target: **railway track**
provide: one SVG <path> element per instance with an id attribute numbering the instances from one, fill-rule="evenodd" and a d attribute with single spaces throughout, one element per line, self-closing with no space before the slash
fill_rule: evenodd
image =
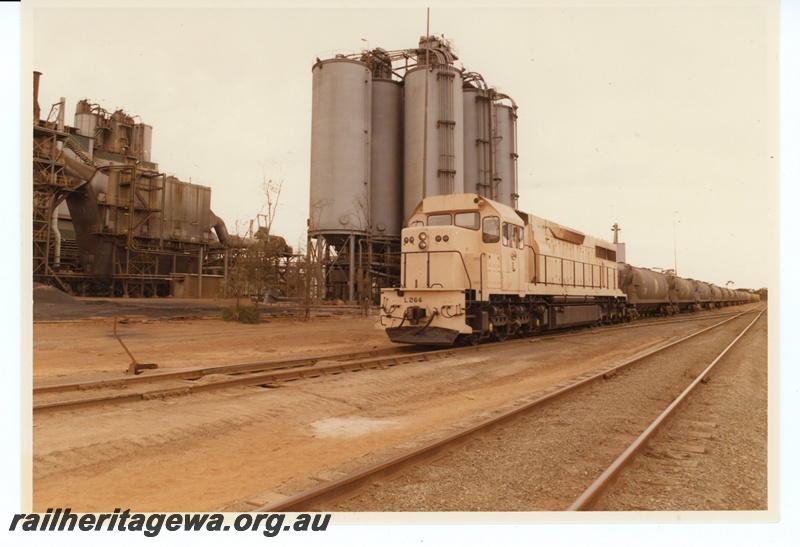
<path id="1" fill-rule="evenodd" d="M 748 325 L 707 367 L 642 433 L 573 503 L 567 511 L 582 511 L 591 510 L 604 493 L 613 483 L 623 470 L 631 465 L 650 439 L 660 430 L 675 412 L 676 410 L 689 396 L 708 376 L 713 369 L 763 315 L 764 309 Z"/>
<path id="2" fill-rule="evenodd" d="M 407 363 L 429 361 L 466 353 L 489 350 L 493 347 L 506 347 L 516 344 L 529 344 L 569 336 L 581 335 L 591 331 L 583 329 L 576 331 L 572 330 L 527 338 L 513 339 L 506 342 L 456 348 L 443 348 L 421 351 L 417 348 L 405 347 L 306 356 L 260 362 L 191 368 L 165 372 L 147 373 L 135 376 L 124 376 L 108 379 L 35 386 L 33 390 L 34 403 L 33 410 L 37 414 L 50 412 L 185 396 L 241 386 L 255 386 L 272 387 L 279 383 L 361 370 L 386 368 Z M 714 319 L 720 317 L 738 317 L 736 313 L 730 312 L 666 320 L 644 320 L 634 323 L 604 327 L 605 330 L 619 330 Z M 75 395 L 63 399 L 57 395 L 67 393 Z"/>
<path id="3" fill-rule="evenodd" d="M 109 379 L 38 386 L 33 388 L 34 403 L 33 412 L 45 412 L 170 397 L 247 385 L 267 385 L 273 383 L 367 368 L 370 363 L 390 364 L 399 363 L 403 356 L 410 353 L 407 348 L 389 348 L 382 350 L 372 350 L 313 355 L 249 363 L 202 367 L 130 376 L 123 376 Z M 177 381 L 182 385 L 97 396 L 84 396 L 88 393 L 109 390 L 119 391 L 125 389 Z M 37 403 L 35 399 L 58 393 L 77 393 L 81 395 L 68 399 Z M 197 383 L 205 379 L 214 378 L 225 377 L 206 383 Z"/>
<path id="4" fill-rule="evenodd" d="M 618 373 L 637 364 L 681 346 L 691 340 L 746 315 L 759 311 L 758 315 L 694 381 L 668 408 L 673 409 L 688 396 L 688 392 L 702 382 L 714 365 L 720 361 L 725 354 L 763 314 L 763 308 L 740 313 L 673 342 L 669 343 L 603 371 L 581 379 L 567 386 L 547 394 L 527 404 L 423 446 L 403 453 L 369 467 L 288 497 L 280 501 L 259 507 L 256 511 L 270 512 L 324 510 L 354 496 L 371 485 L 383 483 L 406 472 L 411 467 L 437 459 L 459 447 L 535 413 L 550 404 L 602 379 L 612 377 Z M 660 424 L 650 426 L 622 455 L 596 482 L 570 506 L 570 510 L 586 510 L 594 502 L 625 464 L 629 463 Z M 666 411 L 655 421 L 662 423 L 668 415 Z M 372 508 L 359 510 L 380 510 L 380 508 Z"/>

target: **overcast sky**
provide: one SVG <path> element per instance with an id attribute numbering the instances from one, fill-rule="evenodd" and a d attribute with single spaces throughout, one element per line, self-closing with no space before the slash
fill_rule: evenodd
<path id="1" fill-rule="evenodd" d="M 631 264 L 648 267 L 677 268 L 679 274 L 723 285 L 756 288 L 769 285 L 777 222 L 778 142 L 777 3 L 716 2 L 716 7 L 661 7 L 640 2 L 631 7 L 603 7 L 602 1 L 583 6 L 564 2 L 527 8 L 453 8 L 431 6 L 430 30 L 453 41 L 464 68 L 481 73 L 488 84 L 511 96 L 519 106 L 518 132 L 520 209 L 608 240 L 612 224 L 619 222 Z M 157 8 L 65 7 L 33 8 L 30 67 L 43 73 L 39 98 L 44 117 L 61 95 L 67 99 L 67 123 L 72 124 L 76 101 L 87 98 L 110 111 L 120 107 L 153 127 L 152 157 L 161 170 L 212 188 L 212 209 L 234 230 L 243 231 L 263 208 L 262 179 L 286 176 L 273 231 L 295 246 L 303 242 L 308 215 L 311 111 L 311 68 L 315 59 L 377 47 L 392 50 L 416 47 L 427 26 L 425 6 L 400 9 Z"/>

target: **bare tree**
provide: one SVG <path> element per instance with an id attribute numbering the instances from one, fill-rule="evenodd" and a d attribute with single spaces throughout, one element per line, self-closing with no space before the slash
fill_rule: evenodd
<path id="1" fill-rule="evenodd" d="M 239 235 L 242 231 L 242 223 L 237 220 L 234 231 L 235 235 L 233 239 L 240 244 L 230 249 L 230 265 L 226 277 L 222 283 L 222 291 L 226 298 L 235 298 L 235 303 L 232 309 L 227 310 L 223 313 L 223 317 L 227 320 L 239 321 L 242 311 L 241 299 L 249 295 L 250 289 L 250 282 L 247 277 L 246 268 L 241 266 L 242 262 L 245 260 L 247 251 L 245 243 L 247 240 Z"/>
<path id="2" fill-rule="evenodd" d="M 265 225 L 268 234 L 272 234 L 272 228 L 276 215 L 283 186 L 288 169 L 285 163 L 279 163 L 273 160 L 271 161 L 262 163 L 262 190 L 266 198 L 266 202 L 257 215 L 260 217 L 265 216 Z M 267 167 L 269 167 L 270 175 L 266 175 Z M 266 207 L 266 212 L 263 211 Z"/>

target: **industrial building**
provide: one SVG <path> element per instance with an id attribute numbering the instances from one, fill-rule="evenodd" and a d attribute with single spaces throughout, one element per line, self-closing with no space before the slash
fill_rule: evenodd
<path id="1" fill-rule="evenodd" d="M 37 99 L 41 73 L 35 72 L 34 77 L 33 177 L 33 281 L 58 287 L 69 293 L 87 296 L 169 296 L 181 298 L 211 298 L 219 296 L 222 282 L 248 240 L 228 234 L 225 223 L 211 211 L 211 188 L 182 181 L 161 171 L 151 157 L 152 127 L 120 110 L 110 112 L 84 99 L 77 103 L 73 127 L 64 124 L 65 98 L 54 105 L 44 120 Z M 284 273 L 292 251 L 287 248 L 282 266 Z"/>
<path id="2" fill-rule="evenodd" d="M 480 75 L 457 66 L 458 55 L 450 42 L 437 36 L 423 36 L 417 48 L 393 51 L 378 49 L 316 61 L 312 69 L 312 116 L 309 235 L 318 261 L 323 267 L 326 296 L 346 300 L 377 300 L 381 288 L 391 286 L 398 281 L 400 232 L 404 221 L 425 196 L 472 192 L 516 208 L 518 199 L 517 172 L 516 105 L 512 99 L 489 86 Z"/>

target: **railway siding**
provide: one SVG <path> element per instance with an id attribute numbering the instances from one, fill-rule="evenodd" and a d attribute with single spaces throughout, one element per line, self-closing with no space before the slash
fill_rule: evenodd
<path id="1" fill-rule="evenodd" d="M 768 443 L 767 386 L 768 378 L 767 347 L 767 314 L 754 327 L 755 331 L 747 343 L 732 349 L 729 358 L 721 363 L 703 388 L 678 409 L 676 417 L 658 435 L 638 458 L 636 466 L 623 472 L 615 486 L 602 499 L 598 509 L 619 511 L 642 510 L 738 510 L 761 511 L 768 509 Z"/>
<path id="2" fill-rule="evenodd" d="M 610 377 L 602 384 L 594 384 L 549 405 L 503 430 L 475 439 L 466 449 L 457 451 L 433 463 L 411 469 L 395 480 L 369 488 L 351 499 L 328 509 L 346 511 L 558 511 L 566 509 L 582 492 L 714 358 L 732 339 L 733 327 L 720 329 L 712 335 L 693 340 L 671 352 L 655 356 L 646 363 Z M 688 455 L 703 454 L 706 450 L 704 443 L 717 422 L 710 419 L 707 407 L 704 419 L 695 419 L 684 437 L 665 449 L 679 462 L 691 461 Z M 675 496 L 670 498 L 671 510 L 716 509 L 720 507 Z M 756 427 L 741 433 L 751 439 L 750 451 L 766 441 L 763 429 Z M 730 503 L 726 509 L 765 509 L 766 505 Z M 632 492 L 627 509 L 642 509 L 642 497 Z M 753 484 L 760 490 L 766 490 L 766 465 L 763 475 L 755 474 Z M 692 483 L 678 472 L 671 475 L 676 484 L 691 489 Z M 658 481 L 645 473 L 640 478 L 642 485 Z M 731 488 L 731 480 L 715 483 L 718 489 Z M 760 332 L 764 345 L 754 349 L 756 356 L 765 346 L 765 329 Z M 737 326 L 744 327 L 753 316 L 735 321 Z M 692 467 L 693 463 L 678 463 L 677 468 Z M 715 372 L 707 387 L 721 373 Z M 715 405 L 712 397 L 706 404 Z"/>

